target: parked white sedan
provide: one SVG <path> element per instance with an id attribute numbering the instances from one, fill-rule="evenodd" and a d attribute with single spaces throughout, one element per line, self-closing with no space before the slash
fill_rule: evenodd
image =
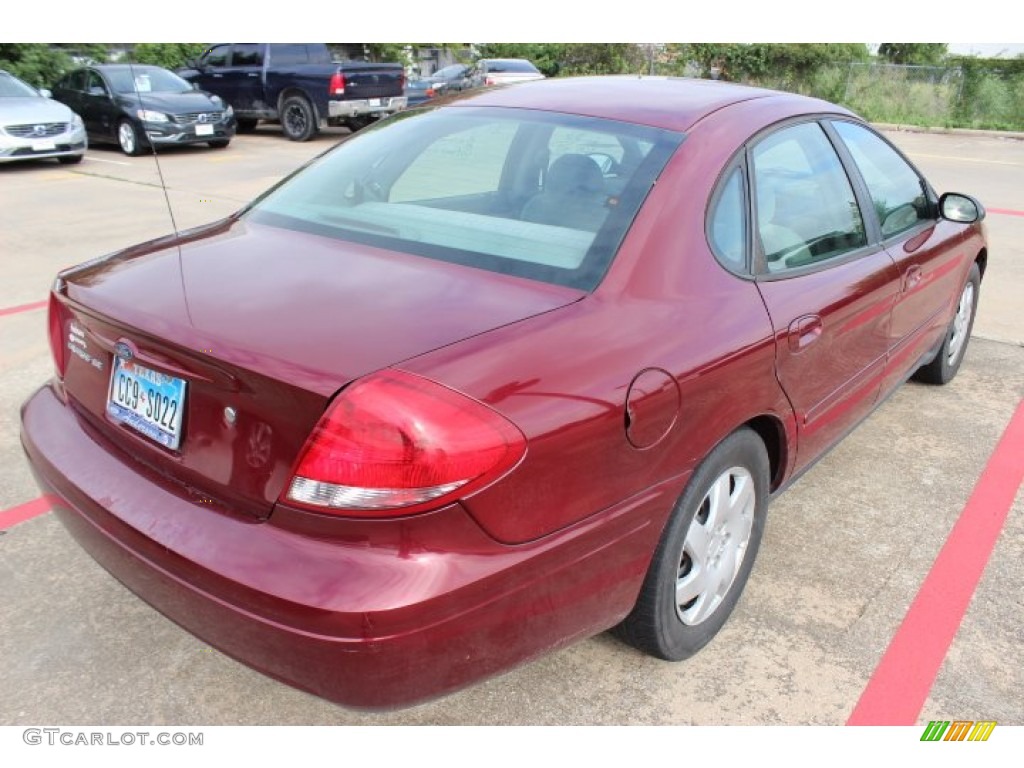
<path id="1" fill-rule="evenodd" d="M 80 117 L 66 106 L 48 98 L 49 93 L 38 91 L 4 70 L 0 70 L 0 163 L 45 158 L 55 158 L 66 165 L 80 162 L 87 148 L 87 140 L 83 123 Z"/>
<path id="2" fill-rule="evenodd" d="M 533 63 L 525 59 L 481 59 L 474 66 L 468 77 L 472 87 L 501 85 L 518 82 L 545 79 L 545 75 L 541 73 Z"/>

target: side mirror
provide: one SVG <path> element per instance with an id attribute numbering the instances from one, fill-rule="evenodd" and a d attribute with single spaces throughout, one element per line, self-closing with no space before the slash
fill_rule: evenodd
<path id="1" fill-rule="evenodd" d="M 939 200 L 939 210 L 942 217 L 948 220 L 961 223 L 973 223 L 985 218 L 985 209 L 977 199 L 967 195 L 956 193 L 944 193 Z"/>
<path id="2" fill-rule="evenodd" d="M 40 95 L 46 98 L 52 98 L 52 93 L 49 89 L 45 88 L 41 88 L 39 91 Z"/>

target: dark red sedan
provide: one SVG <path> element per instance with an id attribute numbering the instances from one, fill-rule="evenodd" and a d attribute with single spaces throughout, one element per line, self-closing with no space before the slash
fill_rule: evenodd
<path id="1" fill-rule="evenodd" d="M 846 110 L 811 98 L 703 81 L 630 77 L 552 80 L 481 92 L 438 107 L 405 113 L 354 136 L 225 221 L 116 253 L 61 273 L 51 293 L 49 328 L 57 375 L 24 405 L 22 442 L 37 476 L 71 533 L 110 572 L 162 612 L 210 644 L 272 676 L 348 706 L 388 708 L 441 694 L 610 627 L 624 640 L 665 659 L 683 659 L 711 641 L 735 605 L 754 564 L 769 502 L 911 375 L 936 384 L 951 380 L 964 358 L 987 258 L 980 203 L 963 194 L 938 195 L 917 170 L 883 138 Z"/>

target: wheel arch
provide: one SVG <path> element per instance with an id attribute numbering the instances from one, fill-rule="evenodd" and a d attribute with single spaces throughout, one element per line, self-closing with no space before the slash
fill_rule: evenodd
<path id="1" fill-rule="evenodd" d="M 289 98 L 297 96 L 302 98 L 307 101 L 312 109 L 315 121 L 318 125 L 321 118 L 318 107 L 316 102 L 306 90 L 297 86 L 289 86 L 281 91 L 278 95 L 277 100 L 277 107 L 278 117 L 280 117 L 284 102 Z"/>
<path id="2" fill-rule="evenodd" d="M 981 249 L 975 259 L 975 263 L 978 265 L 980 274 L 983 280 L 987 265 L 987 260 L 988 256 L 987 247 Z"/>
<path id="3" fill-rule="evenodd" d="M 764 444 L 768 455 L 770 470 L 769 486 L 772 492 L 781 487 L 788 459 L 788 448 L 785 427 L 778 417 L 768 414 L 763 414 L 746 421 L 741 427 L 748 427 L 759 436 Z"/>

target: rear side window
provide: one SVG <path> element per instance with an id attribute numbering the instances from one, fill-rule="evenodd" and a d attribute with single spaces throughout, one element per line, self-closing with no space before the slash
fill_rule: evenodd
<path id="1" fill-rule="evenodd" d="M 737 166 L 728 175 L 714 204 L 709 223 L 709 235 L 713 250 L 721 262 L 731 271 L 738 272 L 745 271 L 747 267 L 746 258 L 747 228 L 743 173 Z"/>
<path id="2" fill-rule="evenodd" d="M 805 123 L 778 130 L 755 145 L 751 154 L 758 237 L 761 243 L 768 271 L 775 272 L 804 267 L 841 256 L 867 245 L 867 239 L 863 219 L 850 182 L 835 150 L 820 125 L 816 123 Z"/>
<path id="3" fill-rule="evenodd" d="M 361 132 L 259 200 L 248 215 L 259 222 L 592 291 L 603 276 L 656 177 L 683 138 L 682 134 L 626 123 L 530 110 L 458 107 L 406 114 Z"/>
<path id="4" fill-rule="evenodd" d="M 310 58 L 307 50 L 307 46 L 303 44 L 272 44 L 270 48 L 272 64 L 276 66 L 281 65 L 302 65 L 310 63 Z"/>
<path id="5" fill-rule="evenodd" d="M 232 65 L 238 67 L 260 67 L 263 63 L 263 44 L 235 44 L 232 55 Z"/>
<path id="6" fill-rule="evenodd" d="M 913 169 L 888 143 L 868 129 L 856 124 L 836 121 L 833 126 L 849 150 L 868 188 L 881 228 L 883 239 L 895 236 L 933 218 L 933 209 L 923 181 Z"/>

